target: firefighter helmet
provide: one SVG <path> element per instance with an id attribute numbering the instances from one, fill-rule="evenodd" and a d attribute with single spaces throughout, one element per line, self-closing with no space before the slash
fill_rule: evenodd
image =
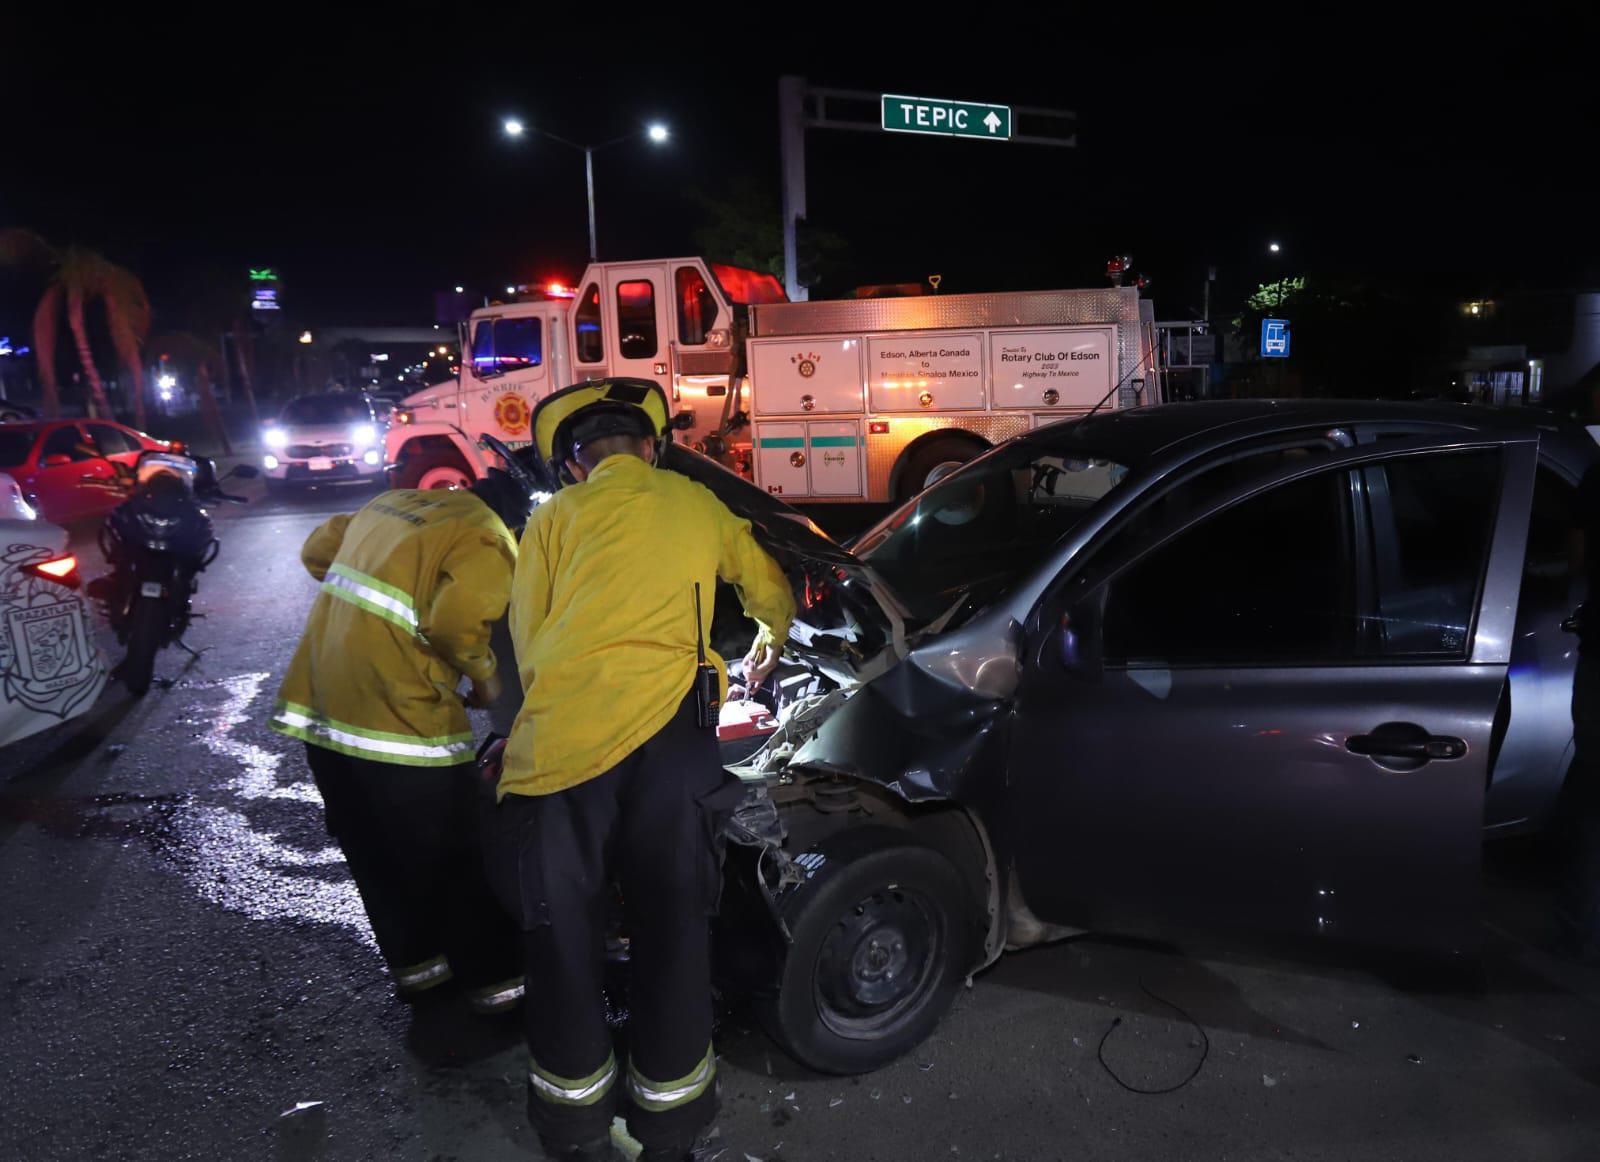
<path id="1" fill-rule="evenodd" d="M 670 414 L 666 394 L 655 381 L 621 377 L 573 385 L 549 395 L 534 408 L 531 425 L 538 463 L 547 488 L 552 491 L 571 481 L 565 465 L 584 444 L 612 435 L 634 435 L 660 442 L 670 439 Z"/>

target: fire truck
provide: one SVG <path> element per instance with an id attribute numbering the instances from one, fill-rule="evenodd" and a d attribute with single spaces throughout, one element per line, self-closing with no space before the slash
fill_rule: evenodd
<path id="1" fill-rule="evenodd" d="M 1101 407 L 1126 407 L 1160 399 L 1160 377 L 1152 306 L 1135 287 L 789 302 L 771 275 L 690 258 L 592 264 L 573 290 L 561 286 L 475 311 L 462 329 L 459 377 L 409 396 L 397 411 L 385 444 L 392 483 L 402 487 L 460 487 L 484 473 L 492 457 L 476 443 L 487 432 L 514 446 L 527 442 L 532 408 L 546 394 L 580 380 L 630 375 L 660 382 L 675 408 L 676 437 L 785 498 L 822 502 L 887 501 L 906 498 L 994 444 L 1031 428 Z"/>

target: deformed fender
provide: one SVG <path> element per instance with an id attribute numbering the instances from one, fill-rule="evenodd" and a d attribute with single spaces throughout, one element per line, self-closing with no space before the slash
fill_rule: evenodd
<path id="1" fill-rule="evenodd" d="M 991 802 L 1004 774 L 1003 737 L 1020 674 L 1017 626 L 1008 620 L 983 620 L 917 647 L 900 663 L 866 684 L 840 706 L 790 760 L 790 768 L 844 774 L 879 784 L 911 803 L 948 799 L 977 806 Z"/>

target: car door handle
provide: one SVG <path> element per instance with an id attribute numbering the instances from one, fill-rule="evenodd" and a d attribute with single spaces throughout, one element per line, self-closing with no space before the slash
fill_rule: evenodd
<path id="1" fill-rule="evenodd" d="M 1431 734 L 1419 726 L 1409 723 L 1384 723 L 1368 734 L 1348 736 L 1345 748 L 1353 753 L 1379 759 L 1398 759 L 1425 762 L 1436 759 L 1456 759 L 1464 757 L 1469 750 L 1466 741 L 1458 737 Z"/>

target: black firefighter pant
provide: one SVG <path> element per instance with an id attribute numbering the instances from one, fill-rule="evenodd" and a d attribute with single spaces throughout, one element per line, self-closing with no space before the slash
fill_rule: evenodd
<path id="1" fill-rule="evenodd" d="M 402 993 L 415 994 L 454 977 L 471 990 L 488 990 L 516 977 L 520 969 L 518 931 L 498 905 L 483 873 L 475 766 L 471 763 L 442 767 L 418 767 L 363 760 L 308 743 L 307 761 L 325 805 L 327 828 L 347 860 L 381 951 Z"/>
<path id="2" fill-rule="evenodd" d="M 710 919 L 719 897 L 721 825 L 741 794 L 737 781 L 721 769 L 714 732 L 697 727 L 692 694 L 659 732 L 606 773 L 557 793 L 541 796 L 506 795 L 496 812 L 491 850 L 496 886 L 525 929 L 530 1121 L 548 1146 L 581 1145 L 605 1138 L 614 1112 L 621 1110 L 633 1135 L 648 1147 L 686 1150 L 716 1112 L 715 1058 L 711 1048 Z M 625 1067 L 617 1063 L 604 1013 L 602 978 L 608 909 L 619 885 L 630 946 L 628 1057 Z"/>

